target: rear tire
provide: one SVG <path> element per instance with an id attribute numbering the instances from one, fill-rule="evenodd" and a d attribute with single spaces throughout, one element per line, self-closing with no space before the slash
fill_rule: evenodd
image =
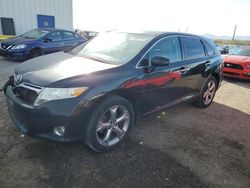
<path id="1" fill-rule="evenodd" d="M 119 96 L 115 95 L 111 95 L 111 96 L 104 98 L 100 103 L 98 107 L 92 115 L 90 119 L 86 133 L 87 133 L 86 138 L 86 143 L 89 147 L 98 152 L 107 152 L 112 150 L 116 148 L 124 141 L 128 134 L 134 123 L 134 111 L 132 105 L 125 99 Z"/>
<path id="2" fill-rule="evenodd" d="M 195 106 L 199 107 L 200 108 L 205 108 L 209 106 L 213 101 L 215 94 L 217 90 L 218 84 L 218 82 L 215 77 L 211 76 L 207 81 L 203 89 L 202 90 L 200 95 L 198 99 L 194 102 Z"/>

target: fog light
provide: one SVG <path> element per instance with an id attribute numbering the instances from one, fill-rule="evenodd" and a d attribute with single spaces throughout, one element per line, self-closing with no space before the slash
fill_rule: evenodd
<path id="1" fill-rule="evenodd" d="M 54 134 L 56 134 L 58 136 L 63 136 L 65 132 L 65 127 L 63 126 L 56 126 L 58 127 L 54 127 Z"/>

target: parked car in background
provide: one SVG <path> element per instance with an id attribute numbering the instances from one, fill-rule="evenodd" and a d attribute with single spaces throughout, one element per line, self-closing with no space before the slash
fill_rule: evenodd
<path id="1" fill-rule="evenodd" d="M 238 55 L 241 50 L 243 47 L 239 46 L 234 46 L 236 47 L 231 48 L 228 53 L 230 55 Z"/>
<path id="2" fill-rule="evenodd" d="M 216 47 L 221 54 L 222 48 L 222 46 L 218 44 L 216 44 L 215 43 Z"/>
<path id="3" fill-rule="evenodd" d="M 198 107 L 205 108 L 211 104 L 222 79 L 223 59 L 213 42 L 208 39 L 198 36 L 189 34 L 152 32 L 133 33 L 119 32 L 107 32 L 97 36 L 85 44 L 78 46 L 69 53 L 56 53 L 39 57 L 28 61 L 17 67 L 14 74 L 5 85 L 3 89 L 5 93 L 11 119 L 22 134 L 27 134 L 31 136 L 64 142 L 82 140 L 95 151 L 102 152 L 110 151 L 120 145 L 130 131 L 137 119 L 156 111 L 191 99 Z"/>
<path id="4" fill-rule="evenodd" d="M 88 39 L 82 37 L 75 33 L 70 31 L 58 29 L 49 29 L 34 29 L 27 32 L 17 37 L 12 38 L 0 41 L 0 55 L 8 58 L 14 60 L 24 60 L 42 55 L 56 52 L 61 51 L 65 51 L 65 52 L 69 51 L 80 44 L 84 43 Z"/>
<path id="5" fill-rule="evenodd" d="M 230 50 L 230 46 L 222 46 L 221 51 L 220 50 L 221 54 L 228 54 L 229 50 Z"/>
<path id="6" fill-rule="evenodd" d="M 244 47 L 242 48 L 236 48 L 233 50 L 232 50 L 230 55 L 225 56 L 224 61 L 224 70 L 223 72 L 224 76 L 229 77 L 237 78 L 246 80 L 250 80 L 250 47 Z"/>

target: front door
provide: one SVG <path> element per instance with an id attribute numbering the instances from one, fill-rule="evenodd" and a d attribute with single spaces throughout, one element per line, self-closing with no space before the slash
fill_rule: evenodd
<path id="1" fill-rule="evenodd" d="M 175 36 L 170 36 L 163 39 L 156 43 L 145 56 L 141 63 L 148 66 L 141 69 L 145 81 L 146 87 L 145 93 L 143 93 L 144 103 L 144 114 L 152 112 L 159 109 L 175 103 L 182 98 L 187 94 L 186 89 L 186 75 L 187 69 L 185 60 L 183 62 L 182 53 L 179 37 Z M 170 62 L 168 66 L 151 66 L 151 59 L 156 56 L 160 56 L 163 57 L 168 58 Z"/>
<path id="2" fill-rule="evenodd" d="M 63 50 L 63 46 L 62 48 L 63 42 L 63 37 L 61 32 L 60 31 L 57 31 L 50 33 L 45 36 L 44 39 L 43 45 L 44 49 L 44 52 L 47 53 L 51 53 Z"/>

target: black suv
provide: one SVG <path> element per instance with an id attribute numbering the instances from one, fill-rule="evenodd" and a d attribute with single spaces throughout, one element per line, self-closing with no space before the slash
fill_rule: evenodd
<path id="1" fill-rule="evenodd" d="M 174 33 L 144 32 L 140 33 L 108 32 L 99 35 L 90 41 L 75 48 L 69 53 L 60 52 L 32 59 L 27 61 L 16 68 L 15 73 L 3 87 L 6 97 L 11 119 L 22 134 L 58 141 L 66 142 L 79 140 L 83 141 L 95 151 L 102 152 L 111 150 L 118 146 L 125 138 L 137 119 L 151 113 L 187 100 L 192 100 L 198 107 L 205 108 L 211 104 L 222 79 L 222 66 L 223 60 L 214 43 L 208 39 L 198 36 L 188 34 Z"/>

